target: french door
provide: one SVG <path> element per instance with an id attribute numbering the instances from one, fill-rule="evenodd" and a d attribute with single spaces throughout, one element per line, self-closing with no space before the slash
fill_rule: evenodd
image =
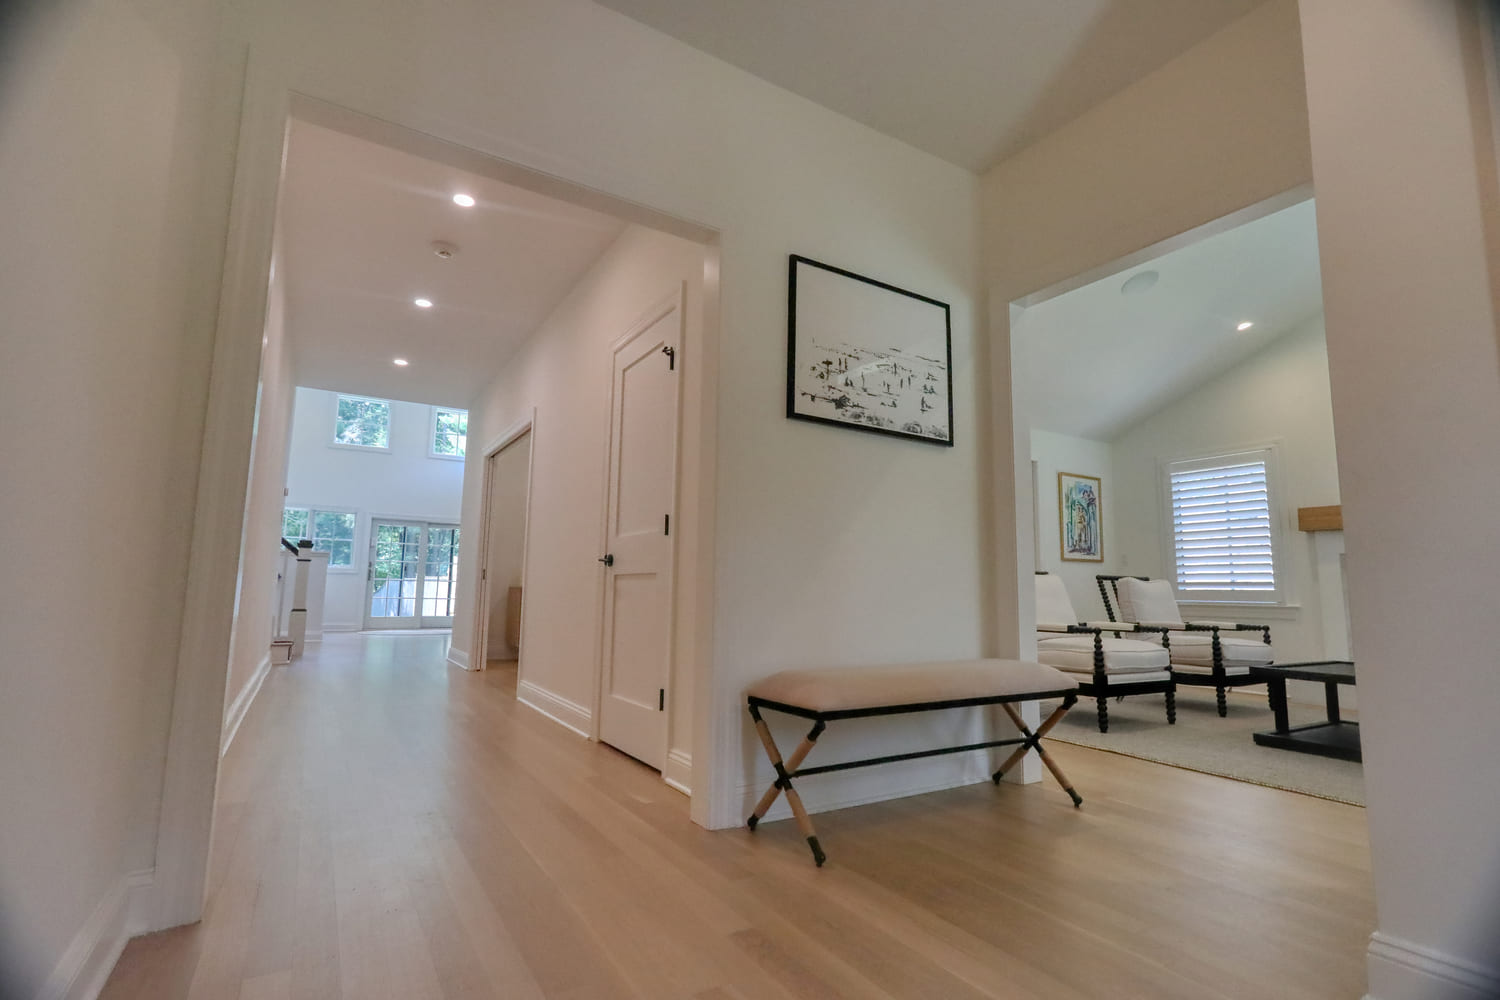
<path id="1" fill-rule="evenodd" d="M 459 529 L 456 525 L 419 522 L 376 520 L 372 523 L 366 595 L 364 629 L 447 628 L 452 626 L 459 547 Z"/>

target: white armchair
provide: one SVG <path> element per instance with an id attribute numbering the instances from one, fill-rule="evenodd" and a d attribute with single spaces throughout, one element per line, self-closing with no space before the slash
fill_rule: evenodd
<path id="1" fill-rule="evenodd" d="M 1139 694 L 1164 693 L 1168 724 L 1175 723 L 1175 686 L 1169 664 L 1169 654 L 1162 642 L 1122 637 L 1116 633 L 1125 632 L 1161 636 L 1165 629 L 1148 625 L 1137 626 L 1111 622 L 1080 622 L 1061 578 L 1040 572 L 1035 575 L 1038 661 L 1077 677 L 1080 695 L 1095 697 L 1100 733 L 1108 732 L 1108 698 Z"/>
<path id="2" fill-rule="evenodd" d="M 1217 621 L 1185 621 L 1169 581 L 1127 576 L 1098 575 L 1097 582 L 1110 620 L 1165 628 L 1173 679 L 1180 684 L 1215 687 L 1218 715 L 1227 716 L 1226 689 L 1256 683 L 1249 668 L 1275 662 L 1269 626 Z M 1225 633 L 1260 633 L 1255 638 Z"/>

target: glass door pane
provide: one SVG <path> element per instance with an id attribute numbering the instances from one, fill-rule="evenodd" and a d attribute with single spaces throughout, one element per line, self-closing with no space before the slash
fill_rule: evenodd
<path id="1" fill-rule="evenodd" d="M 459 551 L 459 528 L 454 526 L 426 525 L 427 541 L 422 586 L 421 615 L 423 627 L 450 627 L 452 622 Z"/>
<path id="2" fill-rule="evenodd" d="M 373 526 L 369 578 L 367 627 L 380 628 L 415 627 L 418 619 L 418 596 L 421 584 L 421 548 L 424 526 L 376 522 Z"/>

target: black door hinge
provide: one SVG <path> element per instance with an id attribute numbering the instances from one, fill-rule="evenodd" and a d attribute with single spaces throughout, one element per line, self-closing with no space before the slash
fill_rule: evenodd
<path id="1" fill-rule="evenodd" d="M 659 698 L 658 711 L 664 711 L 665 699 L 665 693 L 664 689 L 659 689 Z"/>
<path id="2" fill-rule="evenodd" d="M 666 514 L 664 517 L 664 535 L 670 535 L 670 514 Z"/>
<path id="3" fill-rule="evenodd" d="M 675 370 L 675 350 L 672 346 L 668 345 L 662 347 L 662 352 L 669 358 L 669 370 Z"/>

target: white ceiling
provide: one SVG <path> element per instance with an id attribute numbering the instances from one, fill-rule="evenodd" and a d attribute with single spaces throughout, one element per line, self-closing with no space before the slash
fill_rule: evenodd
<path id="1" fill-rule="evenodd" d="M 1027 309 L 1019 321 L 1014 342 L 1016 407 L 1029 416 L 1032 427 L 1107 441 L 1137 422 L 1321 313 L 1322 303 L 1314 204 L 1307 201 L 1203 240 Z M 1149 269 L 1160 273 L 1156 286 L 1141 294 L 1121 294 L 1122 283 Z M 1237 323 L 1248 320 L 1256 325 L 1237 333 Z"/>
<path id="2" fill-rule="evenodd" d="M 1257 6 L 1260 0 L 868 0 L 598 0 L 602 4 L 802 96 L 960 166 L 980 172 L 1064 124 L 1112 94 L 1144 76 Z"/>
<path id="3" fill-rule="evenodd" d="M 539 325 L 627 225 L 619 219 L 306 122 L 294 121 L 289 139 L 281 223 L 287 295 L 287 326 L 299 385 L 419 402 L 467 406 L 496 370 Z M 459 252 L 450 261 L 437 258 L 430 245 L 438 239 L 456 244 Z M 478 205 L 464 210 L 450 200 L 460 190 L 474 195 Z M 418 295 L 435 303 L 425 311 L 412 305 Z M 395 356 L 410 360 L 407 368 L 393 366 Z"/>

